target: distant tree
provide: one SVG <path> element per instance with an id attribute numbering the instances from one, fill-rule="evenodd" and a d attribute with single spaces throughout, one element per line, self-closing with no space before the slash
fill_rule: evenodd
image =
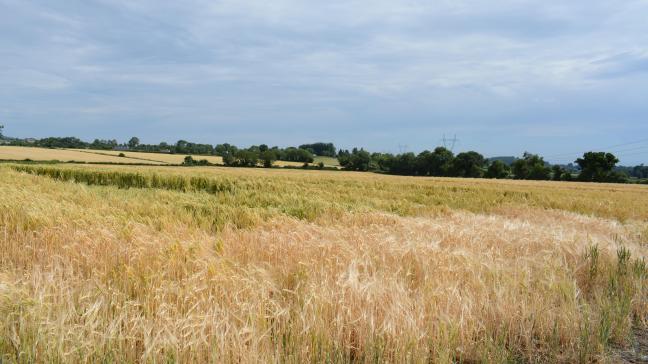
<path id="1" fill-rule="evenodd" d="M 0 139 L 3 139 L 4 137 L 3 133 L 4 127 L 4 125 L 0 124 Z"/>
<path id="2" fill-rule="evenodd" d="M 474 151 L 459 153 L 454 159 L 452 165 L 452 175 L 459 177 L 465 177 L 478 178 L 483 176 L 483 168 L 486 163 L 485 158 L 480 154 Z"/>
<path id="3" fill-rule="evenodd" d="M 118 142 L 115 140 L 111 140 L 95 139 L 89 146 L 90 149 L 106 150 L 110 150 L 113 149 L 118 146 Z"/>
<path id="4" fill-rule="evenodd" d="M 372 156 L 368 152 L 363 149 L 353 148 L 352 152 L 344 151 L 340 151 L 338 154 L 338 160 L 340 164 L 343 168 L 347 170 L 360 171 L 368 171 L 371 167 L 372 160 Z"/>
<path id="5" fill-rule="evenodd" d="M 245 150 L 240 150 L 235 153 L 235 157 L 237 161 L 238 166 L 247 167 L 252 167 L 256 166 L 259 160 L 259 155 L 251 151 Z"/>
<path id="6" fill-rule="evenodd" d="M 333 143 L 325 143 L 320 142 L 316 143 L 299 145 L 299 149 L 304 149 L 309 151 L 313 154 L 319 156 L 323 156 L 336 157 L 336 149 Z"/>
<path id="7" fill-rule="evenodd" d="M 562 174 L 565 172 L 563 168 L 559 165 L 554 165 L 551 167 L 552 171 L 552 180 L 556 181 L 560 181 L 562 178 Z"/>
<path id="8" fill-rule="evenodd" d="M 130 149 L 135 149 L 140 143 L 140 142 L 139 138 L 135 137 L 133 137 L 128 141 L 128 145 Z"/>
<path id="9" fill-rule="evenodd" d="M 48 137 L 50 138 L 39 139 L 35 144 L 36 146 L 50 148 L 63 148 L 80 149 L 87 148 L 88 144 L 75 137 Z M 115 143 L 116 146 L 116 140 Z"/>
<path id="10" fill-rule="evenodd" d="M 261 152 L 259 156 L 262 162 L 264 167 L 268 168 L 272 167 L 273 163 L 277 160 L 277 153 L 275 150 L 271 150 L 267 149 L 267 145 L 265 149 L 265 150 Z M 264 148 L 259 148 L 262 149 Z"/>
<path id="11" fill-rule="evenodd" d="M 234 158 L 234 153 L 229 151 L 227 151 L 222 154 L 222 157 L 224 165 L 229 166 L 235 166 L 236 160 L 235 156 Z"/>
<path id="12" fill-rule="evenodd" d="M 312 163 L 314 160 L 313 154 L 309 151 L 305 149 L 296 148 L 292 147 L 279 151 L 279 160 L 298 162 L 308 163 Z"/>
<path id="13" fill-rule="evenodd" d="M 187 146 L 190 143 L 184 140 L 178 140 L 176 143 L 174 150 L 174 153 L 183 154 L 188 153 L 188 149 Z"/>
<path id="14" fill-rule="evenodd" d="M 500 160 L 493 160 L 490 164 L 485 175 L 486 178 L 505 179 L 510 175 L 511 169 L 507 164 Z"/>
<path id="15" fill-rule="evenodd" d="M 219 144 L 215 146 L 214 150 L 214 154 L 220 156 L 224 156 L 229 153 L 233 156 L 233 154 L 239 149 L 235 146 L 229 144 L 229 143 L 225 143 L 223 144 Z"/>
<path id="16" fill-rule="evenodd" d="M 630 175 L 636 178 L 643 179 L 648 178 L 648 166 L 645 166 L 642 164 L 632 168 L 630 171 Z"/>
<path id="17" fill-rule="evenodd" d="M 395 155 L 390 161 L 389 172 L 393 174 L 406 175 L 412 175 L 416 174 L 417 168 L 417 156 L 411 152 Z"/>
<path id="18" fill-rule="evenodd" d="M 515 161 L 512 165 L 512 169 L 515 179 L 545 180 L 550 180 L 551 170 L 545 163 L 543 158 L 535 154 L 525 152 L 522 158 Z"/>
<path id="19" fill-rule="evenodd" d="M 351 153 L 348 150 L 344 150 L 340 149 L 337 154 L 338 162 L 343 168 L 345 168 L 349 165 Z"/>
<path id="20" fill-rule="evenodd" d="M 452 153 L 448 150 L 442 147 L 438 147 L 433 152 L 426 150 L 416 155 L 410 152 L 394 155 L 387 153 L 372 153 L 372 169 L 385 171 L 392 174 L 407 175 L 435 176 L 448 175 L 453 157 Z"/>
<path id="21" fill-rule="evenodd" d="M 446 176 L 450 174 L 450 170 L 452 167 L 452 162 L 454 158 L 454 154 L 448 149 L 444 147 L 436 147 L 432 156 L 430 167 L 430 176 Z"/>
<path id="22" fill-rule="evenodd" d="M 391 167 L 394 159 L 394 155 L 387 153 L 371 153 L 371 160 L 370 169 L 380 171 L 386 172 L 390 172 Z M 339 157 L 338 160 L 339 163 Z"/>
<path id="23" fill-rule="evenodd" d="M 253 145 L 249 147 L 248 146 L 247 150 L 254 153 L 259 154 L 261 152 L 260 147 L 256 145 Z"/>
<path id="24" fill-rule="evenodd" d="M 578 178 L 580 181 L 601 182 L 626 182 L 626 177 L 622 174 L 614 171 L 614 168 L 619 161 L 617 157 L 610 153 L 600 152 L 588 152 L 574 162 L 580 166 L 581 170 Z"/>
<path id="25" fill-rule="evenodd" d="M 196 162 L 193 158 L 192 156 L 186 156 L 182 164 L 186 166 L 193 166 Z"/>
<path id="26" fill-rule="evenodd" d="M 566 169 L 559 165 L 554 165 L 551 167 L 552 173 L 552 180 L 557 181 L 563 181 L 569 179 L 570 176 L 571 178 L 571 175 Z M 566 176 L 569 175 L 569 177 Z"/>
<path id="27" fill-rule="evenodd" d="M 569 170 L 565 170 L 565 171 L 561 176 L 561 180 L 564 181 L 573 181 L 573 177 L 571 172 Z"/>
<path id="28" fill-rule="evenodd" d="M 264 152 L 268 150 L 269 149 L 267 145 L 266 144 L 262 144 L 260 145 L 259 146 L 259 152 L 263 153 Z"/>
<path id="29" fill-rule="evenodd" d="M 207 155 L 213 154 L 214 148 L 211 144 L 201 144 L 193 143 L 183 140 L 179 140 L 176 144 L 172 149 L 172 153 L 179 154 Z"/>
<path id="30" fill-rule="evenodd" d="M 359 171 L 368 171 L 370 167 L 371 159 L 371 155 L 366 151 L 362 149 L 352 154 L 351 159 L 351 169 Z"/>

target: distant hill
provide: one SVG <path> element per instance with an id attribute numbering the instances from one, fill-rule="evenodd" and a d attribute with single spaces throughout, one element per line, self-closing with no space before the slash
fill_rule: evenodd
<path id="1" fill-rule="evenodd" d="M 495 156 L 497 157 L 492 157 L 488 158 L 488 161 L 491 162 L 498 160 L 508 165 L 512 165 L 518 158 L 514 156 Z"/>

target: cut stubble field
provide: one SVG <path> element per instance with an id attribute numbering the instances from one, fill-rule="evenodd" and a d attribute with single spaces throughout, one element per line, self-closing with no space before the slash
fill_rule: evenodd
<path id="1" fill-rule="evenodd" d="M 634 349 L 634 331 L 645 329 L 648 306 L 645 257 L 648 253 L 648 187 L 635 185 L 530 182 L 384 176 L 366 173 L 200 167 L 51 165 L 43 166 L 0 165 L 0 242 L 0 316 L 0 359 L 9 362 L 157 362 L 164 361 L 195 362 L 613 362 L 642 358 Z"/>

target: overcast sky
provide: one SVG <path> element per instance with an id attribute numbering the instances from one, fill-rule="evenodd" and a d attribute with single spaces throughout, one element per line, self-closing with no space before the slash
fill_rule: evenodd
<path id="1" fill-rule="evenodd" d="M 160 0 L 50 1 L 0 0 L 0 122 L 6 125 L 5 134 L 20 137 L 71 136 L 125 140 L 136 135 L 144 142 L 187 140 L 209 143 L 292 145 L 315 141 L 331 141 L 341 147 L 362 146 L 372 151 L 419 151 L 440 145 L 443 134 L 459 138 L 454 152 L 473 149 L 487 155 L 518 155 L 526 150 L 547 156 L 549 161 L 568 162 L 586 150 L 605 148 L 617 152 L 624 164 L 648 163 L 648 1 L 546 0 L 443 1 L 355 0 L 302 1 L 290 0 L 164 1 Z"/>

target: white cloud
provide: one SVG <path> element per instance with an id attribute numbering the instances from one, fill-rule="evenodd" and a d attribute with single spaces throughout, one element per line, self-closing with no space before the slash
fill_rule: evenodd
<path id="1" fill-rule="evenodd" d="M 54 1 L 0 1 L 0 118 L 30 120 L 23 125 L 38 125 L 30 105 L 35 104 L 45 114 L 68 125 L 71 132 L 91 113 L 95 124 L 116 125 L 122 119 L 130 134 L 138 132 L 131 120 L 164 118 L 160 133 L 175 135 L 186 129 L 172 127 L 174 121 L 218 129 L 211 133 L 222 136 L 221 124 L 242 143 L 263 142 L 244 138 L 244 129 L 291 136 L 285 143 L 300 143 L 299 137 L 317 135 L 344 143 L 358 142 L 358 135 L 342 136 L 317 125 L 346 123 L 354 133 L 378 126 L 375 139 L 359 140 L 381 151 L 396 144 L 389 136 L 428 147 L 421 134 L 461 129 L 466 146 L 473 137 L 476 148 L 495 153 L 494 142 L 479 144 L 486 136 L 483 125 L 491 125 L 493 130 L 506 130 L 506 125 L 528 127 L 524 136 L 504 138 L 500 132 L 489 134 L 512 153 L 522 150 L 526 140 L 547 122 L 573 143 L 582 124 L 590 124 L 590 130 L 605 130 L 613 119 L 631 135 L 647 131 L 644 119 L 648 107 L 635 96 L 647 92 L 648 23 L 644 22 L 648 1 L 560 1 L 500 0 L 493 2 L 473 1 L 356 0 L 312 1 L 280 0 L 268 2 L 245 0 L 162 2 L 150 0 Z M 306 121 L 312 126 L 309 131 L 290 129 Z M 207 132 L 198 132 L 195 137 L 204 138 Z"/>

